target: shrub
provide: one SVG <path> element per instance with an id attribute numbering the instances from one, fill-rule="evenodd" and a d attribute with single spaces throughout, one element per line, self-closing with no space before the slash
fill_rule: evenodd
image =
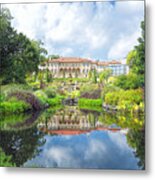
<path id="1" fill-rule="evenodd" d="M 40 82 L 38 81 L 29 83 L 30 85 L 33 89 L 33 90 L 37 90 L 40 89 Z"/>
<path id="2" fill-rule="evenodd" d="M 80 92 L 77 90 L 73 91 L 67 95 L 71 96 L 70 97 L 74 99 L 74 98 L 78 98 L 80 96 Z"/>
<path id="3" fill-rule="evenodd" d="M 101 96 L 101 90 L 99 89 L 96 90 L 88 92 L 85 92 L 81 93 L 80 98 L 94 99 L 99 99 Z"/>
<path id="4" fill-rule="evenodd" d="M 1 94 L 2 94 L 6 97 L 10 94 L 17 91 L 27 91 L 31 92 L 32 90 L 33 89 L 29 86 L 25 84 L 7 84 L 9 85 L 5 85 L 1 86 Z"/>
<path id="5" fill-rule="evenodd" d="M 122 90 L 115 92 L 110 92 L 106 94 L 104 100 L 105 104 L 117 106 L 120 109 L 130 109 L 134 107 L 135 105 L 139 105 L 141 109 L 143 99 L 144 101 L 143 96 L 144 93 L 142 89 L 137 89 L 135 90 Z"/>
<path id="6" fill-rule="evenodd" d="M 106 87 L 105 85 L 101 93 L 101 97 L 104 99 L 106 94 L 111 92 L 115 92 L 116 93 L 121 90 L 120 88 L 115 86 L 111 84 L 107 84 Z"/>
<path id="7" fill-rule="evenodd" d="M 46 88 L 44 91 L 48 98 L 52 98 L 56 97 L 56 89 L 50 88 Z"/>
<path id="8" fill-rule="evenodd" d="M 81 85 L 80 92 L 83 93 L 97 90 L 98 89 L 98 85 L 96 84 L 91 84 L 93 83 L 89 84 L 91 83 L 88 83 L 84 84 L 82 87 Z"/>
<path id="9" fill-rule="evenodd" d="M 62 101 L 63 100 L 59 97 L 55 97 L 57 98 L 47 99 L 47 103 L 51 106 L 53 106 L 60 105 Z"/>
<path id="10" fill-rule="evenodd" d="M 127 75 L 121 75 L 116 78 L 114 82 L 114 85 L 126 90 L 129 89 L 138 89 L 136 88 L 140 87 L 140 82 L 141 84 L 140 79 L 140 77 L 135 74 L 131 73 Z"/>
<path id="11" fill-rule="evenodd" d="M 28 92 L 24 91 L 26 92 L 18 91 L 13 93 L 12 92 L 9 96 L 11 99 L 11 97 L 15 97 L 19 100 L 21 100 L 29 104 L 33 110 L 41 110 L 42 108 L 42 106 L 40 102 L 32 93 Z"/>
<path id="12" fill-rule="evenodd" d="M 34 94 L 40 101 L 43 105 L 47 102 L 47 98 L 48 98 L 46 94 L 41 90 L 38 90 L 34 92 Z"/>
<path id="13" fill-rule="evenodd" d="M 95 99 L 99 99 L 101 96 L 101 91 L 98 86 L 97 84 L 87 83 L 88 84 L 84 84 L 80 89 L 80 95 L 81 93 L 80 98 L 82 98 Z"/>

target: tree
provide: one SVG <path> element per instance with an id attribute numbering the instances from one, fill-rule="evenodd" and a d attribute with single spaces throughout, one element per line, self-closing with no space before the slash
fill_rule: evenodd
<path id="1" fill-rule="evenodd" d="M 49 55 L 48 58 L 50 58 L 52 60 L 53 59 L 57 59 L 61 57 L 58 55 Z"/>
<path id="2" fill-rule="evenodd" d="M 117 77 L 114 82 L 114 85 L 121 88 L 126 90 L 129 89 L 138 89 L 136 88 L 140 87 L 141 83 L 140 85 L 140 78 L 139 76 L 135 74 L 130 72 L 128 75 L 123 75 L 123 74 Z"/>
<path id="3" fill-rule="evenodd" d="M 103 87 L 107 82 L 108 78 L 111 76 L 112 72 L 112 70 L 111 69 L 107 69 L 103 71 L 99 74 L 99 82 Z"/>
<path id="4" fill-rule="evenodd" d="M 97 82 L 98 75 L 96 69 L 93 69 L 92 72 L 92 79 L 94 83 L 98 83 Z"/>
<path id="5" fill-rule="evenodd" d="M 11 26 L 11 20 L 12 18 L 8 9 L 4 8 L 2 8 L 0 16 L 0 24 L 1 22 L 0 31 L 0 35 L 1 33 L 0 40 L 0 47 L 1 67 L 1 77 L 3 80 L 3 84 L 9 83 L 12 82 L 21 83 L 25 83 L 26 74 L 36 72 L 38 72 L 38 67 L 39 63 L 43 61 L 44 57 L 44 55 L 48 52 L 43 48 L 40 46 L 44 45 L 40 42 L 35 41 L 28 38 L 23 34 L 21 33 L 17 33 Z"/>
<path id="6" fill-rule="evenodd" d="M 144 87 L 144 81 L 145 65 L 145 25 L 143 20 L 141 23 L 142 34 L 140 38 L 138 38 L 138 43 L 139 43 L 138 45 L 134 47 L 134 49 L 130 52 L 129 53 L 127 57 L 127 63 L 129 64 L 130 70 L 130 71 L 138 76 L 139 76 L 140 87 Z"/>

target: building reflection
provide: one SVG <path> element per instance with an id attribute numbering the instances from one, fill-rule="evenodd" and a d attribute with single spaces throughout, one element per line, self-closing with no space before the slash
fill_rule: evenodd
<path id="1" fill-rule="evenodd" d="M 38 129 L 48 134 L 71 134 L 71 135 L 76 134 L 86 133 L 91 131 L 92 130 L 109 130 L 115 132 L 115 131 L 119 131 L 122 130 L 118 127 L 110 127 L 102 122 L 98 120 L 99 114 L 96 113 L 80 111 L 78 107 L 74 106 L 69 106 L 64 109 L 58 111 L 53 115 L 45 120 L 38 123 Z"/>

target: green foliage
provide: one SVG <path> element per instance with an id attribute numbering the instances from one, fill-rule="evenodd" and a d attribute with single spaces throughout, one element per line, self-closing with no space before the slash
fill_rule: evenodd
<path id="1" fill-rule="evenodd" d="M 101 98 L 104 99 L 106 94 L 112 92 L 118 93 L 117 92 L 121 89 L 119 87 L 115 86 L 113 85 L 115 84 L 111 84 L 109 83 L 105 85 L 102 90 L 101 94 Z"/>
<path id="2" fill-rule="evenodd" d="M 85 83 L 85 84 L 81 86 L 80 91 L 80 98 L 96 99 L 100 98 L 101 94 L 101 90 L 99 89 L 98 84 L 90 83 Z"/>
<path id="3" fill-rule="evenodd" d="M 13 128 L 13 126 L 14 126 L 18 123 L 22 123 L 30 117 L 30 114 L 28 113 L 13 113 L 9 114 L 3 114 L 0 119 L 0 128 L 4 130 L 9 130 Z"/>
<path id="4" fill-rule="evenodd" d="M 9 98 L 14 97 L 16 97 L 19 101 L 21 100 L 30 105 L 31 109 L 34 110 L 41 110 L 43 108 L 40 102 L 34 94 L 30 92 L 24 91 L 18 91 L 14 92 L 10 94 L 9 93 Z"/>
<path id="5" fill-rule="evenodd" d="M 145 25 L 143 20 L 141 23 L 142 35 L 139 39 L 138 37 L 138 43 L 139 43 L 138 45 L 134 47 L 134 49 L 130 52 L 129 53 L 127 57 L 127 61 L 129 65 L 130 69 L 131 72 L 135 74 L 139 77 L 140 87 L 144 87 L 144 82 L 145 66 L 145 35 L 144 37 L 145 33 Z"/>
<path id="6" fill-rule="evenodd" d="M 13 100 L 1 102 L 0 105 L 0 113 L 3 114 L 18 113 L 24 112 L 30 109 L 30 105 L 28 103 L 14 99 Z"/>
<path id="7" fill-rule="evenodd" d="M 145 169 L 145 131 L 144 126 L 143 128 L 139 130 L 140 129 L 136 130 L 138 129 L 134 130 L 136 129 L 130 129 L 129 133 L 127 135 L 127 140 L 130 146 L 135 149 L 135 154 L 136 156 L 139 160 L 138 164 L 141 168 L 142 166 L 142 169 Z"/>
<path id="8" fill-rule="evenodd" d="M 53 78 L 53 81 L 56 82 L 71 82 L 73 83 L 78 82 L 82 82 L 80 83 L 84 82 L 86 82 L 90 81 L 86 78 Z"/>
<path id="9" fill-rule="evenodd" d="M 44 59 L 44 54 L 46 54 L 46 50 L 41 47 L 42 44 L 43 43 L 28 39 L 25 35 L 21 33 L 17 33 L 17 31 L 12 27 L 11 26 L 11 16 L 9 10 L 5 8 L 2 8 L 0 16 L 0 23 L 1 21 L 0 32 L 1 35 L 0 40 L 0 49 L 1 65 L 1 69 L 2 83 L 5 84 L 12 82 L 15 83 L 25 83 L 26 74 L 33 73 L 34 71 L 37 72 L 39 63 Z"/>
<path id="10" fill-rule="evenodd" d="M 79 108 L 82 110 L 88 110 L 98 112 L 102 112 L 103 110 L 102 106 L 95 106 L 89 105 L 79 104 Z"/>
<path id="11" fill-rule="evenodd" d="M 47 99 L 47 103 L 51 106 L 55 106 L 60 105 L 62 101 L 62 97 L 54 97 L 56 98 Z"/>
<path id="12" fill-rule="evenodd" d="M 51 73 L 47 68 L 46 73 L 46 82 L 49 82 L 47 83 L 52 82 L 52 74 Z"/>
<path id="13" fill-rule="evenodd" d="M 44 91 L 48 98 L 52 98 L 56 97 L 56 89 L 48 87 L 49 88 L 44 89 Z"/>
<path id="14" fill-rule="evenodd" d="M 17 91 L 27 91 L 32 92 L 32 88 L 28 85 L 24 84 L 16 84 L 10 83 L 12 84 L 2 85 L 1 88 L 1 94 L 2 94 L 6 97 L 10 94 Z"/>
<path id="15" fill-rule="evenodd" d="M 40 88 L 40 82 L 38 81 L 34 81 L 36 82 L 30 82 L 29 84 L 35 92 L 36 89 L 37 90 L 41 89 Z"/>
<path id="16" fill-rule="evenodd" d="M 141 86 L 141 79 L 138 75 L 131 73 L 127 74 L 129 75 L 121 75 L 116 78 L 114 82 L 114 85 L 126 90 L 129 89 L 136 89 Z"/>
<path id="17" fill-rule="evenodd" d="M 46 94 L 41 90 L 38 90 L 34 92 L 34 94 L 40 101 L 42 105 L 46 104 L 47 102 L 47 98 L 48 98 Z"/>
<path id="18" fill-rule="evenodd" d="M 110 69 L 106 69 L 100 73 L 99 76 L 99 83 L 103 84 L 102 85 L 106 84 L 108 79 L 112 74 L 112 70 Z"/>
<path id="19" fill-rule="evenodd" d="M 80 98 L 78 101 L 78 105 L 81 106 L 102 106 L 102 100 L 100 99 L 90 99 Z"/>
<path id="20" fill-rule="evenodd" d="M 116 106 L 118 107 L 118 109 L 130 110 L 131 109 L 137 109 L 140 107 L 142 111 L 144 111 L 143 107 L 144 108 L 142 104 L 144 99 L 143 95 L 144 93 L 142 89 L 137 89 L 135 90 L 125 90 L 127 91 L 123 90 L 117 91 L 117 94 L 114 90 L 114 92 L 110 92 L 105 95 L 105 99 L 104 100 L 105 104 Z M 139 107 L 138 106 L 139 104 Z"/>
<path id="21" fill-rule="evenodd" d="M 70 93 L 68 93 L 69 97 L 73 99 L 76 98 L 78 98 L 80 95 L 80 91 L 76 90 L 74 91 L 73 91 Z"/>
<path id="22" fill-rule="evenodd" d="M 3 150 L 2 149 L 1 147 L 0 150 L 0 167 L 14 167 L 15 165 L 15 164 L 11 162 L 12 157 L 9 155 L 9 156 L 5 154 Z"/>
<path id="23" fill-rule="evenodd" d="M 11 159 L 10 159 L 13 165 L 14 164 L 18 167 L 23 166 L 24 163 L 29 160 L 33 158 L 40 153 L 40 150 L 37 150 L 45 143 L 45 139 L 43 139 L 43 134 L 39 132 L 36 126 L 32 126 L 31 128 L 27 128 L 20 130 L 18 127 L 18 130 L 8 130 L 10 131 L 4 130 L 0 130 L 1 138 L 2 136 L 0 143 L 0 148 L 1 146 L 3 151 L 7 156 L 11 156 Z"/>
<path id="24" fill-rule="evenodd" d="M 53 59 L 57 59 L 61 57 L 58 55 L 50 55 L 48 57 L 52 60 Z"/>
<path id="25" fill-rule="evenodd" d="M 80 88 L 80 93 L 82 93 L 94 91 L 98 89 L 98 85 L 93 83 L 86 83 L 88 84 L 83 84 Z"/>

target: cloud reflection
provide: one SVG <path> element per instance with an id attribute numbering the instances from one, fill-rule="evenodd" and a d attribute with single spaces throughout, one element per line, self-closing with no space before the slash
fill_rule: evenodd
<path id="1" fill-rule="evenodd" d="M 128 146 L 125 135 L 118 132 L 113 133 L 108 131 L 92 131 L 89 136 L 85 134 L 76 135 L 68 137 L 62 136 L 49 136 L 49 135 L 45 137 L 47 141 L 45 145 L 42 148 L 43 150 L 40 155 L 33 159 L 27 162 L 24 166 L 29 167 L 34 165 L 41 167 L 49 167 L 72 168 L 92 168 L 115 169 L 138 169 L 137 162 L 138 161 L 134 156 L 133 150 Z"/>

